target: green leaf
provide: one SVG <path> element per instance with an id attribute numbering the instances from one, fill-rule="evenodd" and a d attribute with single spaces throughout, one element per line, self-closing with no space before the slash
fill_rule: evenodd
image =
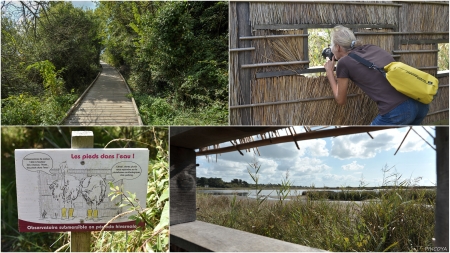
<path id="1" fill-rule="evenodd" d="M 166 202 L 162 212 L 161 215 L 160 221 L 158 225 L 154 228 L 154 231 L 160 230 L 160 229 L 164 228 L 164 227 L 169 225 L 169 220 L 170 212 L 169 203 L 171 202 Z"/>
<path id="2" fill-rule="evenodd" d="M 170 194 L 169 193 L 169 189 L 167 188 L 165 189 L 164 190 L 157 203 L 159 204 L 164 201 L 168 199 Z"/>

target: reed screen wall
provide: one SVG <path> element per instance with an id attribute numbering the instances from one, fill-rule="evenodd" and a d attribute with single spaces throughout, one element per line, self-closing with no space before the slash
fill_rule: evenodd
<path id="1" fill-rule="evenodd" d="M 438 43 L 449 43 L 449 2 L 384 2 L 319 2 L 315 3 L 295 2 L 230 2 L 230 124 L 235 125 L 364 125 L 369 124 L 378 112 L 376 104 L 353 83 L 349 85 L 347 104 L 339 107 L 334 100 L 328 81 L 325 76 L 306 77 L 308 73 L 325 73 L 324 68 L 309 68 L 308 49 L 308 29 L 331 28 L 339 24 L 349 27 L 353 30 L 357 38 L 365 44 L 374 44 L 391 53 L 396 61 L 403 62 L 438 77 L 440 82 L 438 94 L 430 105 L 429 114 L 423 123 L 431 123 L 448 118 L 449 91 L 448 86 L 448 73 L 437 74 Z"/>

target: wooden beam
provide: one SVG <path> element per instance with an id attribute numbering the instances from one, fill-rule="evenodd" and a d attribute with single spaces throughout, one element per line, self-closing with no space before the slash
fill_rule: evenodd
<path id="1" fill-rule="evenodd" d="M 94 148 L 94 136 L 92 131 L 73 131 L 71 139 L 71 149 L 88 148 Z M 71 232 L 71 239 L 70 243 L 72 252 L 90 252 L 90 238 L 91 232 Z"/>
<path id="2" fill-rule="evenodd" d="M 255 47 L 250 47 L 248 48 L 235 48 L 229 49 L 229 52 L 236 52 L 247 51 L 251 51 L 255 50 Z"/>
<path id="3" fill-rule="evenodd" d="M 353 34 L 358 35 L 415 35 L 432 34 L 449 34 L 449 31 L 428 32 L 406 32 L 402 31 L 404 32 L 356 32 Z"/>
<path id="4" fill-rule="evenodd" d="M 200 221 L 193 222 L 175 225 L 170 227 L 170 240 L 171 248 L 175 245 L 184 251 L 191 252 L 324 252 L 324 250 L 309 247 L 293 243 L 283 241 L 260 235 L 222 226 Z"/>
<path id="5" fill-rule="evenodd" d="M 449 39 L 430 39 L 418 40 L 414 40 L 402 39 L 400 42 L 400 44 L 404 45 L 411 44 L 428 44 L 445 43 L 449 43 Z"/>
<path id="6" fill-rule="evenodd" d="M 229 109 L 237 109 L 253 107 L 264 106 L 276 105 L 283 104 L 297 103 L 304 102 L 318 101 L 323 100 L 327 100 L 334 99 L 334 96 L 328 96 L 326 97 L 321 97 L 315 98 L 303 99 L 284 101 L 270 102 L 254 104 L 240 105 L 234 106 L 230 106 Z M 361 95 L 363 94 L 348 94 L 347 97 L 352 97 Z"/>
<path id="7" fill-rule="evenodd" d="M 447 6 L 449 5 L 448 1 L 440 1 L 442 2 L 434 1 L 409 1 L 404 3 L 411 4 L 432 4 L 447 5 Z"/>
<path id="8" fill-rule="evenodd" d="M 401 54 L 418 53 L 436 53 L 440 51 L 438 50 L 394 50 L 393 53 L 397 54 Z"/>
<path id="9" fill-rule="evenodd" d="M 241 65 L 241 67 L 242 69 L 247 68 L 255 68 L 262 67 L 279 66 L 292 65 L 303 64 L 307 64 L 310 62 L 308 61 L 291 61 L 287 62 L 280 62 L 266 63 L 248 64 Z"/>
<path id="10" fill-rule="evenodd" d="M 402 5 L 403 4 L 389 3 L 367 2 L 363 1 L 357 2 L 347 2 L 329 1 L 301 1 L 296 3 L 301 4 L 311 4 L 315 5 L 322 4 L 343 5 L 367 5 L 386 6 L 401 7 Z M 274 3 L 282 3 L 280 4 L 287 3 L 292 3 L 292 1 L 277 1 Z M 255 1 L 258 2 L 266 2 L 264 1 Z M 275 2 L 270 2 L 273 3 Z"/>
<path id="11" fill-rule="evenodd" d="M 394 128 L 396 127 L 384 127 L 366 126 L 364 127 L 347 127 L 328 129 L 329 130 L 314 131 L 292 135 L 260 140 L 247 143 L 240 144 L 233 146 L 226 147 L 203 151 L 196 152 L 197 156 L 217 154 L 231 152 L 238 150 L 243 150 L 248 149 L 275 144 L 278 144 L 287 142 L 307 140 L 321 138 L 325 138 L 335 136 L 347 135 L 366 132 L 370 132 L 387 129 Z"/>
<path id="12" fill-rule="evenodd" d="M 444 112 L 448 112 L 449 110 L 449 108 L 441 110 L 428 113 L 427 116 L 436 114 Z"/>
<path id="13" fill-rule="evenodd" d="M 328 28 L 332 28 L 336 26 L 338 24 L 255 24 L 252 29 L 259 30 L 268 30 L 289 29 L 313 29 Z M 395 28 L 395 25 L 391 24 L 340 24 L 342 25 L 349 28 L 386 28 L 391 29 Z"/>
<path id="14" fill-rule="evenodd" d="M 423 67 L 416 67 L 417 69 L 422 70 L 439 69 L 438 68 L 440 67 L 436 66 L 427 66 Z"/>
<path id="15" fill-rule="evenodd" d="M 299 75 L 303 74 L 312 73 L 320 73 L 325 72 L 325 69 L 323 68 L 311 68 L 313 69 L 309 69 L 289 70 L 272 72 L 259 72 L 255 75 L 257 79 L 260 78 L 266 78 L 284 76 Z"/>
<path id="16" fill-rule="evenodd" d="M 296 37 L 307 37 L 310 35 L 308 34 L 287 34 L 285 35 L 273 35 L 255 36 L 248 36 L 238 38 L 241 40 L 245 40 L 262 39 L 266 39 L 279 38 Z"/>

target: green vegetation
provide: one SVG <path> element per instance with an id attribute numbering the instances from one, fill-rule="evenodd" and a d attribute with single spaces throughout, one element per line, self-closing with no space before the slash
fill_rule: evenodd
<path id="1" fill-rule="evenodd" d="M 128 147 L 139 148 L 148 148 L 150 152 L 150 158 L 147 191 L 146 207 L 137 205 L 137 201 L 123 202 L 129 209 L 139 211 L 139 214 L 134 217 L 137 222 L 145 221 L 146 225 L 144 230 L 112 232 L 91 232 L 91 251 L 168 251 L 169 210 L 168 193 L 169 176 L 168 169 L 168 127 L 156 128 L 144 127 L 140 128 L 114 127 L 20 127 L 1 127 L 1 148 L 2 152 L 1 167 L 1 219 L 2 251 L 31 251 L 35 252 L 60 250 L 61 251 L 69 251 L 70 237 L 68 233 L 20 233 L 18 229 L 17 206 L 17 198 L 15 181 L 14 148 L 70 148 L 70 137 L 72 131 L 78 131 L 89 130 L 94 132 L 94 148 L 124 148 Z M 114 190 L 113 195 L 127 194 L 128 198 L 134 194 Z"/>
<path id="2" fill-rule="evenodd" d="M 439 48 L 438 57 L 438 71 L 449 70 L 449 43 L 441 43 L 443 44 L 438 44 L 438 50 Z"/>
<path id="3" fill-rule="evenodd" d="M 95 12 L 106 18 L 102 20 L 105 50 L 102 55 L 102 59 L 118 68 L 127 80 L 130 85 L 144 124 L 159 125 L 197 125 L 228 124 L 228 2 L 194 2 L 182 1 L 180 2 L 101 2 Z"/>
<path id="4" fill-rule="evenodd" d="M 425 251 L 426 247 L 431 247 L 434 228 L 434 210 L 435 192 L 419 189 L 409 189 L 412 185 L 411 180 L 400 181 L 399 174 L 393 173 L 384 178 L 395 178 L 391 181 L 387 180 L 382 185 L 389 189 L 381 191 L 376 200 L 372 201 L 350 201 L 346 202 L 322 200 L 313 200 L 300 195 L 285 201 L 281 199 L 276 201 L 257 201 L 243 198 L 197 194 L 197 219 L 203 221 L 229 227 L 302 245 L 333 251 Z M 289 179 L 287 175 L 283 181 L 284 191 L 289 189 Z M 384 173 L 391 170 L 383 168 Z"/>
<path id="5" fill-rule="evenodd" d="M 119 69 L 129 84 L 145 125 L 208 125 L 228 123 L 228 2 L 99 2 L 95 10 L 85 10 L 75 7 L 69 2 L 12 2 L 2 1 L 2 47 L 1 51 L 2 125 L 51 125 L 59 124 L 70 107 L 87 87 L 100 70 L 100 58 Z M 26 103 L 25 107 L 16 105 Z"/>
<path id="6" fill-rule="evenodd" d="M 327 47 L 331 44 L 331 29 L 309 29 L 308 31 L 310 35 L 309 34 L 308 41 L 308 49 L 310 62 L 310 66 L 313 67 L 323 67 L 326 61 L 327 60 L 323 58 L 322 53 L 323 49 Z"/>
<path id="7" fill-rule="evenodd" d="M 422 188 L 405 187 L 400 189 L 390 189 L 375 191 L 347 190 L 343 190 L 338 192 L 332 191 L 303 191 L 301 195 L 305 195 L 311 200 L 330 200 L 353 201 L 361 201 L 373 199 L 379 199 L 383 197 L 397 194 L 401 194 L 403 201 L 416 200 L 422 200 L 426 204 L 431 204 L 435 202 L 436 196 L 436 191 Z"/>
<path id="8" fill-rule="evenodd" d="M 101 47 L 101 41 L 98 35 L 99 21 L 92 11 L 84 11 L 74 7 L 68 2 L 9 2 L 3 1 L 2 5 L 1 76 L 2 115 L 1 124 L 6 125 L 54 125 L 59 123 L 80 94 L 95 77 L 100 68 L 99 59 Z"/>

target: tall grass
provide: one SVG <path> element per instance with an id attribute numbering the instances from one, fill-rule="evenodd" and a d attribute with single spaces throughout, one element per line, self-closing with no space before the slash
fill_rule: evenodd
<path id="1" fill-rule="evenodd" d="M 400 177 L 396 177 L 396 181 L 393 188 L 388 191 L 381 191 L 377 201 L 349 202 L 322 200 L 312 200 L 303 196 L 298 196 L 280 205 L 278 201 L 266 201 L 262 203 L 251 199 L 222 196 L 214 196 L 202 194 L 197 194 L 197 204 L 199 208 L 197 219 L 207 222 L 225 226 L 302 245 L 333 251 L 424 251 L 426 247 L 431 247 L 434 227 L 434 200 L 426 199 L 426 193 L 419 189 L 414 190 L 414 198 L 406 197 L 412 190 L 408 189 L 407 181 L 399 181 Z M 234 222 L 227 222 L 232 218 Z"/>

